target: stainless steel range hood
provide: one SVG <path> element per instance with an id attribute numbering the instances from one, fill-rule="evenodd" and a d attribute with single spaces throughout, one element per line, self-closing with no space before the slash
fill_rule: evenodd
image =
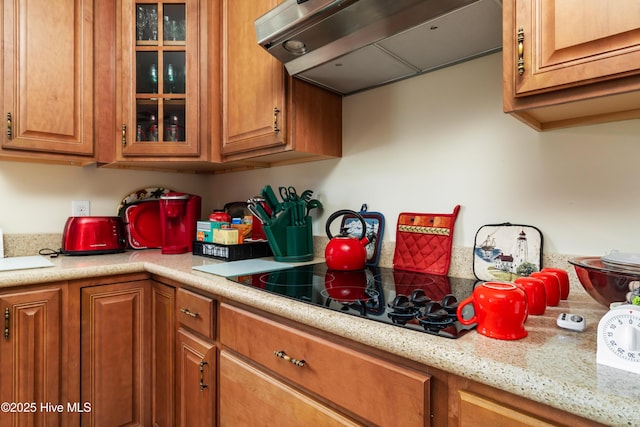
<path id="1" fill-rule="evenodd" d="M 502 46 L 502 5 L 500 0 L 286 0 L 255 21 L 258 43 L 285 65 L 289 74 L 339 93 L 346 95 L 437 69 L 499 50 Z"/>

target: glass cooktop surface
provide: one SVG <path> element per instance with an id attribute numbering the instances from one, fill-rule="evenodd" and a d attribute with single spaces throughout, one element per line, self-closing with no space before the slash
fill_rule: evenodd
<path id="1" fill-rule="evenodd" d="M 471 295 L 477 280 L 419 273 L 382 267 L 367 267 L 361 271 L 336 271 L 328 270 L 326 264 L 320 263 L 271 272 L 228 277 L 229 280 L 269 292 L 332 310 L 448 338 L 458 338 L 474 328 L 475 324 L 464 326 L 458 320 L 456 314 L 457 303 Z M 472 307 L 468 304 L 462 314 L 465 319 L 473 315 Z"/>

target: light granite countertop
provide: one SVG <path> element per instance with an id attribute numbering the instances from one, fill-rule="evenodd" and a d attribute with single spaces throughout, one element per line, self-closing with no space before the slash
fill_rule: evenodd
<path id="1" fill-rule="evenodd" d="M 572 294 L 557 307 L 549 308 L 543 316 L 529 316 L 525 325 L 529 334 L 526 338 L 515 341 L 504 341 L 488 338 L 472 331 L 456 341 L 348 315 L 299 302 L 234 283 L 221 277 L 193 270 L 193 266 L 211 264 L 219 261 L 190 254 L 176 255 L 161 255 L 159 250 L 127 251 L 122 254 L 75 257 L 61 256 L 52 260 L 54 267 L 0 272 L 0 288 L 23 285 L 145 271 L 165 277 L 244 304 L 294 320 L 427 365 L 609 425 L 618 426 L 640 426 L 640 376 L 596 364 L 596 337 L 597 323 L 606 311 L 605 307 L 596 303 L 584 292 L 577 292 L 572 287 Z M 587 326 L 583 333 L 560 329 L 554 324 L 560 312 L 578 313 L 586 318 Z"/>

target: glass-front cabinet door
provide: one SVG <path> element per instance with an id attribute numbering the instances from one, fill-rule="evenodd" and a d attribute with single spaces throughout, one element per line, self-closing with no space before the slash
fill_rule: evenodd
<path id="1" fill-rule="evenodd" d="M 144 1 L 124 0 L 122 12 L 122 65 L 120 78 L 122 99 L 122 130 L 120 143 L 122 157 L 137 156 L 161 157 L 182 156 L 198 156 L 200 152 L 198 128 L 199 82 L 199 39 L 198 0 L 186 0 L 182 2 Z"/>

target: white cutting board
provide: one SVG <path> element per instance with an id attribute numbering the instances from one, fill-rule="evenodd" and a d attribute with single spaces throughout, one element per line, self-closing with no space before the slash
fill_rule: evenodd
<path id="1" fill-rule="evenodd" d="M 274 271 L 291 268 L 293 265 L 285 263 L 261 259 L 249 259 L 245 260 L 233 261 L 223 263 L 202 265 L 200 266 L 193 266 L 193 269 L 204 272 L 226 277 Z"/>
<path id="2" fill-rule="evenodd" d="M 0 258 L 0 271 L 5 271 L 25 269 L 48 267 L 55 266 L 52 262 L 41 256 L 37 255 L 35 256 L 9 257 L 10 258 Z"/>

